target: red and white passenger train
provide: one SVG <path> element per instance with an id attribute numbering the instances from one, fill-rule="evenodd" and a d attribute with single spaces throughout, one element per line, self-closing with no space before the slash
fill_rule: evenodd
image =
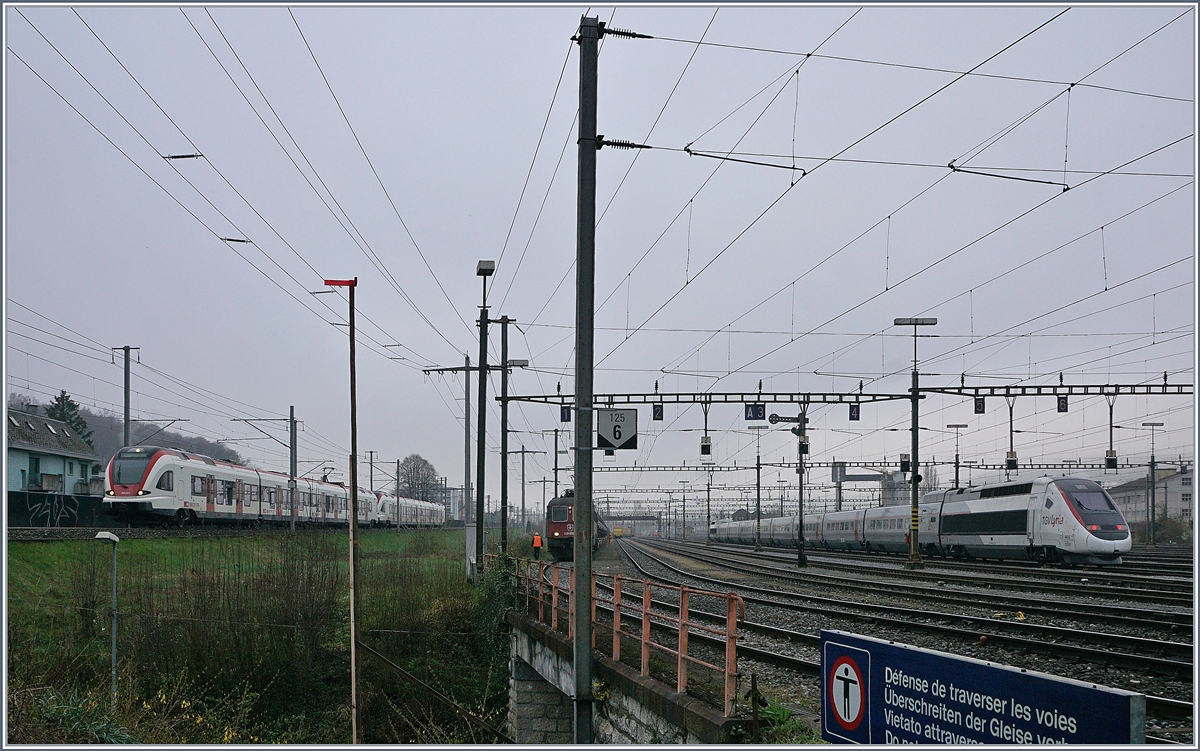
<path id="1" fill-rule="evenodd" d="M 110 461 L 105 476 L 104 505 L 110 516 L 130 525 L 172 523 L 180 527 L 195 523 L 290 523 L 293 514 L 289 502 L 289 477 L 284 474 L 259 470 L 169 448 L 138 446 L 122 448 Z M 445 518 L 444 506 L 432 503 L 359 489 L 358 524 L 374 526 L 403 526 L 426 527 L 443 525 Z M 296 479 L 296 521 L 309 524 L 347 525 L 349 520 L 349 490 L 342 485 L 305 478 Z"/>

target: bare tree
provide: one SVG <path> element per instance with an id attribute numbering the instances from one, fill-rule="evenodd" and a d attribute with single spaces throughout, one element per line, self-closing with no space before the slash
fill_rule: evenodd
<path id="1" fill-rule="evenodd" d="M 921 493 L 930 492 L 938 489 L 939 481 L 937 470 L 934 464 L 930 463 L 924 466 L 924 471 L 920 485 L 920 489 Z"/>
<path id="2" fill-rule="evenodd" d="M 399 494 L 404 497 L 435 502 L 440 501 L 439 484 L 439 476 L 434 466 L 418 454 L 411 454 L 400 463 L 400 483 Z"/>

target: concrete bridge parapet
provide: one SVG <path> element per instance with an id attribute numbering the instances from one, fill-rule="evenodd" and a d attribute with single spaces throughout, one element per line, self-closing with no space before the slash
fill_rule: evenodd
<path id="1" fill-rule="evenodd" d="M 721 711 L 694 697 L 676 692 L 669 686 L 594 651 L 594 673 L 599 683 L 594 723 L 597 743 L 637 744 L 660 743 L 730 743 L 745 735 L 744 720 L 724 717 Z M 573 741 L 573 704 L 574 678 L 571 643 L 564 635 L 531 618 L 515 612 L 506 616 L 512 629 L 511 642 L 512 677 L 510 685 L 509 733 L 519 743 L 565 744 Z"/>

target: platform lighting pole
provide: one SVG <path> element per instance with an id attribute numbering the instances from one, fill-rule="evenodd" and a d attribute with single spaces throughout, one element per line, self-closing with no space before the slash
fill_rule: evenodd
<path id="1" fill-rule="evenodd" d="M 1155 545 L 1156 505 L 1156 494 L 1157 484 L 1155 446 L 1155 428 L 1164 427 L 1164 422 L 1143 422 L 1142 426 L 1151 428 L 1151 440 L 1152 444 L 1149 468 L 1149 478 L 1147 541 L 1151 545 Z"/>
<path id="2" fill-rule="evenodd" d="M 400 504 L 399 500 L 400 496 L 400 484 L 401 460 L 397 459 L 396 464 L 395 489 L 396 502 L 395 505 L 395 523 L 397 532 L 399 532 L 400 524 L 400 517 L 399 512 Z"/>
<path id="3" fill-rule="evenodd" d="M 946 428 L 954 429 L 956 438 L 955 467 L 954 488 L 957 489 L 960 487 L 959 477 L 960 459 L 959 446 L 960 430 L 970 426 L 967 424 L 948 424 Z"/>
<path id="4" fill-rule="evenodd" d="M 484 531 L 486 511 L 485 506 L 485 461 L 486 457 L 485 442 L 487 367 L 488 308 L 486 299 L 487 278 L 494 274 L 495 262 L 490 260 L 480 260 L 477 264 L 477 276 L 482 278 L 483 295 L 479 321 L 479 344 L 480 350 L 478 362 L 479 378 L 477 418 L 476 501 L 475 507 L 476 535 L 476 562 L 473 574 L 473 583 L 478 584 L 479 571 L 484 567 Z"/>
<path id="5" fill-rule="evenodd" d="M 917 326 L 932 326 L 937 324 L 937 318 L 896 318 L 893 324 L 897 326 L 912 326 L 914 347 L 911 394 L 912 411 L 911 468 L 911 481 L 912 489 L 910 535 L 910 556 L 905 565 L 909 569 L 922 569 L 923 565 L 920 555 L 919 538 L 919 485 L 920 481 L 918 448 L 919 440 L 919 376 L 917 352 Z"/>
<path id="6" fill-rule="evenodd" d="M 349 344 L 351 433 L 349 525 L 350 537 L 350 568 L 349 572 L 350 594 L 350 650 L 352 743 L 359 744 L 359 719 L 357 654 L 359 606 L 358 589 L 359 580 L 358 571 L 358 513 L 357 436 L 356 367 L 355 358 L 355 292 L 358 281 L 356 277 L 348 280 L 325 280 L 325 286 L 347 287 L 349 299 Z"/>

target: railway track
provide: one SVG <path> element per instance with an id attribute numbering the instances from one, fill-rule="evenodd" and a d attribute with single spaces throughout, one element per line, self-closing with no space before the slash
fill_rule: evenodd
<path id="1" fill-rule="evenodd" d="M 1190 676 L 1192 672 L 1192 645 L 1182 643 L 1024 623 L 1014 623 L 957 614 L 923 611 L 920 616 L 937 622 L 920 621 L 904 617 L 912 612 L 911 608 L 839 600 L 739 583 L 686 571 L 634 545 L 637 552 L 670 571 L 704 582 L 706 586 L 732 589 L 740 594 L 745 602 L 890 627 L 901 631 L 929 633 L 958 640 L 978 641 L 983 636 L 988 644 L 1058 657 L 1066 657 L 1106 666 L 1113 666 L 1169 676 Z M 1100 648 L 1059 641 L 1046 641 L 1051 638 L 1082 640 L 1110 647 Z"/>
<path id="2" fill-rule="evenodd" d="M 1180 574 L 1140 572 L 1136 570 L 1128 571 L 1122 566 L 1100 566 L 1086 569 L 1039 566 L 1035 562 L 1013 561 L 1000 562 L 992 561 L 954 560 L 938 558 L 925 558 L 925 566 L 951 567 L 962 570 L 991 574 L 1028 576 L 1049 581 L 1077 581 L 1083 577 L 1094 583 L 1104 582 L 1112 586 L 1127 586 L 1132 585 L 1162 591 L 1191 591 L 1193 583 L 1190 568 Z M 885 564 L 903 565 L 903 558 L 890 554 L 819 549 L 805 552 L 809 556 L 841 558 L 851 560 L 866 559 Z M 718 543 L 723 546 L 753 549 L 750 545 Z M 789 556 L 794 559 L 794 552 Z"/>
<path id="3" fill-rule="evenodd" d="M 738 644 L 738 655 L 744 659 L 760 661 L 813 677 L 820 675 L 820 662 L 742 642 Z M 811 649 L 820 644 L 820 636 L 746 620 L 739 623 L 739 630 L 777 639 Z M 1174 722 L 1185 721 L 1194 715 L 1193 703 L 1157 696 L 1146 696 L 1146 714 L 1153 719 Z M 1147 743 L 1174 744 L 1179 742 L 1165 736 L 1192 733 L 1192 728 L 1156 728 L 1163 736 L 1147 735 Z M 625 557 L 645 577 L 678 585 L 678 581 L 657 575 L 640 564 L 622 544 Z M 715 624 L 724 621 L 725 615 L 700 611 L 690 607 L 690 617 L 713 620 Z M 690 635 L 690 641 L 708 644 L 716 648 L 725 647 L 718 640 L 701 635 Z M 653 600 L 654 607 L 678 613 L 678 604 Z M 742 595 L 745 602 L 756 602 L 771 606 L 779 606 L 778 602 Z M 687 572 L 680 572 L 684 576 L 705 579 L 710 582 L 719 583 L 718 579 L 699 577 Z M 660 565 L 678 571 L 675 567 L 647 554 Z"/>
<path id="4" fill-rule="evenodd" d="M 983 589 L 1001 586 L 1006 589 L 1061 595 L 1069 585 L 1070 594 L 1121 599 L 1130 601 L 1186 607 L 1194 606 L 1194 595 L 1190 584 L 1155 581 L 1144 578 L 1125 578 L 1119 585 L 1095 583 L 1096 572 L 1061 573 L 1049 578 L 1040 575 L 1045 569 L 1030 568 L 1024 571 L 1006 566 L 996 566 L 992 569 L 982 569 L 977 566 L 961 566 L 956 562 L 927 561 L 926 568 L 918 570 L 904 569 L 902 561 L 894 557 L 861 553 L 826 551 L 806 552 L 807 560 L 823 569 L 863 573 L 867 571 L 886 572 L 889 576 L 916 581 L 945 581 L 978 586 Z M 795 565 L 796 553 L 769 549 L 758 551 L 747 545 L 713 544 L 710 549 L 736 551 Z"/>
<path id="5" fill-rule="evenodd" d="M 941 579 L 934 586 L 888 582 L 887 593 L 929 602 L 979 607 L 983 606 L 1016 614 L 1064 617 L 1084 621 L 1114 623 L 1151 630 L 1190 631 L 1193 621 L 1193 614 L 1186 612 L 1148 611 L 1144 608 L 1106 605 L 1102 613 L 1082 603 L 997 593 L 991 590 L 977 591 L 946 590 Z M 840 575 L 822 573 L 812 568 L 797 569 L 793 563 L 770 565 L 738 551 L 705 555 L 705 546 L 658 542 L 655 546 L 673 550 L 684 550 L 690 557 L 719 565 L 729 557 L 753 567 L 755 572 L 770 572 L 775 577 L 790 581 L 823 584 L 845 591 L 879 594 L 878 584 L 848 581 Z"/>

